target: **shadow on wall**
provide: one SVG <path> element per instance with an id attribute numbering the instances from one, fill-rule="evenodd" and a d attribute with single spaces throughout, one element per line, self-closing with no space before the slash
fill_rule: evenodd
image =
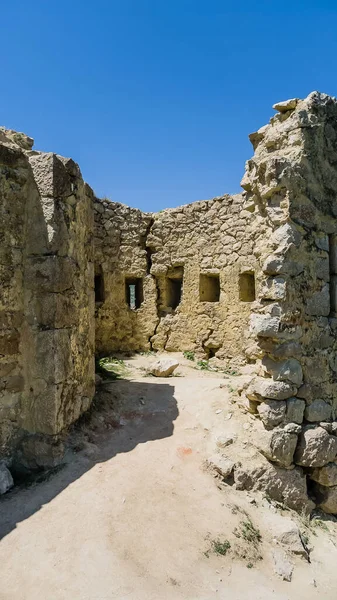
<path id="1" fill-rule="evenodd" d="M 111 460 L 118 454 L 132 451 L 139 444 L 170 437 L 173 433 L 175 421 L 179 414 L 174 394 L 174 385 L 165 383 L 136 382 L 125 380 L 119 380 L 102 385 L 102 390 L 96 397 L 95 408 L 82 418 L 69 435 L 67 445 L 70 449 L 64 466 L 57 472 L 45 476 L 43 481 L 27 486 L 18 486 L 0 499 L 0 540 L 15 529 L 18 523 L 30 517 L 98 463 Z M 154 457 L 157 447 L 153 446 Z"/>

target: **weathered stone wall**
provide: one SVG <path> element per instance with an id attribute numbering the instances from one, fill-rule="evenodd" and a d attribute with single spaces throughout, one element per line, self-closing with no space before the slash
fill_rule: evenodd
<path id="1" fill-rule="evenodd" d="M 245 205 L 242 195 L 218 197 L 209 201 L 200 202 L 161 212 L 154 216 L 154 221 L 147 239 L 147 246 L 151 253 L 151 273 L 156 279 L 158 315 L 161 319 L 151 340 L 153 349 L 173 351 L 194 350 L 200 356 L 206 357 L 231 358 L 243 356 L 244 343 L 244 335 L 251 309 L 251 301 L 246 301 L 240 297 L 240 273 L 255 273 L 256 260 L 252 253 L 253 247 L 253 222 L 255 218 Z M 174 277 L 175 269 L 183 268 L 183 278 L 181 302 L 176 309 L 170 308 L 167 286 L 170 286 L 170 277 Z M 219 284 L 219 294 L 214 293 Z"/>
<path id="2" fill-rule="evenodd" d="M 51 153 L 40 153 L 30 150 L 33 141 L 22 135 L 2 130 L 0 144 L 1 170 L 0 184 L 1 188 L 1 266 L 2 274 L 1 297 L 1 361 L 0 435 L 2 455 L 10 452 L 21 443 L 19 453 L 24 463 L 24 455 L 34 456 L 34 438 L 27 439 L 27 434 L 48 434 L 54 437 L 89 407 L 94 391 L 94 308 L 93 285 L 93 236 L 92 191 L 83 182 L 78 166 L 74 162 Z"/>
<path id="3" fill-rule="evenodd" d="M 101 277 L 100 290 L 96 290 L 96 354 L 102 354 L 117 351 L 150 350 L 150 339 L 154 332 L 157 322 L 155 298 L 156 294 L 155 282 L 149 271 L 148 258 L 145 245 L 147 234 L 152 222 L 152 216 L 118 203 L 95 199 L 94 204 L 95 228 L 95 275 Z M 126 300 L 126 279 L 132 280 L 137 278 L 142 280 L 143 290 L 143 300 L 140 307 L 136 311 L 130 308 Z"/>
<path id="4" fill-rule="evenodd" d="M 248 161 L 246 174 L 242 183 L 261 218 L 260 238 L 254 250 L 265 278 L 251 320 L 251 331 L 257 342 L 249 347 L 249 354 L 259 358 L 257 368 L 258 374 L 246 391 L 249 409 L 260 417 L 266 431 L 256 430 L 257 445 L 270 460 L 283 467 L 306 473 L 314 500 L 327 512 L 337 513 L 337 500 L 336 345 L 336 245 L 337 217 L 336 200 L 337 178 L 337 100 L 314 92 L 304 101 L 294 100 L 275 106 L 280 112 L 272 119 L 270 124 L 251 136 L 255 151 L 253 159 Z"/>
<path id="5" fill-rule="evenodd" d="M 84 183 L 77 164 L 54 154 L 33 152 L 31 138 L 15 132 L 0 129 L 0 303 L 0 439 L 2 454 L 16 449 L 21 462 L 40 455 L 45 435 L 54 439 L 89 406 L 93 394 L 94 354 L 141 350 L 194 351 L 198 357 L 256 361 L 256 375 L 245 391 L 245 407 L 258 418 L 252 440 L 290 486 L 308 487 L 316 503 L 328 512 L 337 513 L 337 201 L 337 100 L 315 92 L 303 101 L 293 100 L 275 105 L 277 112 L 269 124 L 250 136 L 255 152 L 245 171 L 242 195 L 225 196 L 149 215 L 107 200 L 98 200 Z M 306 509 L 314 505 L 307 498 Z M 37 467 L 44 462 L 35 458 Z"/>
<path id="6" fill-rule="evenodd" d="M 104 298 L 96 301 L 96 351 L 100 353 L 122 350 L 145 350 L 149 349 L 173 351 L 194 350 L 199 356 L 206 357 L 215 355 L 220 358 L 243 357 L 244 335 L 250 313 L 251 299 L 247 300 L 240 297 L 240 274 L 254 274 L 256 261 L 253 255 L 252 221 L 256 218 L 245 205 L 241 194 L 233 197 L 227 196 L 208 201 L 199 202 L 151 215 L 108 201 L 95 201 L 95 260 L 96 272 L 104 277 Z M 135 311 L 127 305 L 126 282 L 136 277 L 142 280 L 142 303 Z M 181 297 L 174 300 L 174 288 L 178 281 L 182 281 Z M 213 291 L 206 289 L 208 285 L 215 289 L 215 297 L 211 299 L 207 294 Z"/>

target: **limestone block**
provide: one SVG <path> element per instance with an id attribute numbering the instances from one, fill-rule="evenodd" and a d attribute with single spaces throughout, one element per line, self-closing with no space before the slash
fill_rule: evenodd
<path id="1" fill-rule="evenodd" d="M 77 166 L 76 176 L 80 178 L 80 171 L 75 162 L 68 159 L 68 169 L 62 159 L 57 155 L 53 153 L 48 153 L 40 152 L 29 157 L 29 161 L 33 170 L 34 178 L 41 196 L 60 197 L 58 198 L 69 196 L 74 192 L 74 171 L 69 166 L 72 164 Z"/>
<path id="2" fill-rule="evenodd" d="M 262 491 L 275 501 L 284 503 L 288 507 L 299 512 L 310 513 L 315 506 L 313 502 L 308 498 L 306 478 L 301 468 L 295 468 L 290 470 L 286 470 L 276 465 L 269 462 L 262 455 L 252 461 L 246 461 L 244 464 L 236 465 L 234 469 L 234 480 L 236 489 L 241 490 L 245 490 Z"/>
<path id="3" fill-rule="evenodd" d="M 293 357 L 294 358 L 298 358 L 301 356 L 302 350 L 300 343 L 290 341 L 290 342 L 283 343 L 279 345 L 272 348 L 271 353 L 275 358 L 284 359 Z"/>
<path id="4" fill-rule="evenodd" d="M 295 463 L 302 466 L 309 467 L 321 467 L 327 464 L 334 461 L 337 455 L 337 438 L 329 434 L 321 427 L 317 427 L 313 428 L 309 426 L 303 432 L 300 436 L 298 446 L 295 455 Z"/>
<path id="5" fill-rule="evenodd" d="M 271 400 L 267 400 L 257 405 L 257 410 L 264 425 L 267 430 L 271 429 L 275 427 L 281 423 L 284 419 L 286 411 L 286 401 Z"/>
<path id="6" fill-rule="evenodd" d="M 301 424 L 303 421 L 304 412 L 305 408 L 305 401 L 298 398 L 289 398 L 287 401 L 286 418 L 288 422 L 292 422 L 294 423 Z"/>
<path id="7" fill-rule="evenodd" d="M 329 463 L 327 465 L 320 468 L 316 468 L 309 474 L 310 478 L 323 486 L 330 487 L 337 486 L 337 462 Z"/>
<path id="8" fill-rule="evenodd" d="M 288 550 L 294 554 L 302 556 L 308 559 L 308 553 L 303 544 L 301 534 L 299 528 L 295 522 L 283 517 L 279 521 L 275 521 L 273 525 L 273 538 L 279 543 L 285 546 Z"/>
<path id="9" fill-rule="evenodd" d="M 291 245 L 299 246 L 301 241 L 301 235 L 299 231 L 294 224 L 286 223 L 274 231 L 271 237 L 271 242 L 275 249 L 275 254 L 282 254 L 288 250 Z"/>
<path id="10" fill-rule="evenodd" d="M 280 321 L 279 317 L 272 317 L 264 315 L 252 314 L 250 320 L 250 330 L 254 335 L 262 337 L 276 337 L 279 331 Z"/>
<path id="11" fill-rule="evenodd" d="M 299 262 L 291 261 L 283 256 L 269 255 L 263 265 L 262 269 L 264 273 L 271 275 L 283 274 L 292 276 L 296 276 L 303 272 L 304 268 L 304 264 Z"/>
<path id="12" fill-rule="evenodd" d="M 179 365 L 179 361 L 175 359 L 169 358 L 161 358 L 153 363 L 149 368 L 149 372 L 156 377 L 166 377 L 170 376 Z"/>
<path id="13" fill-rule="evenodd" d="M 273 109 L 281 113 L 294 110 L 296 107 L 299 101 L 299 99 L 295 98 L 276 103 L 273 105 Z"/>
<path id="14" fill-rule="evenodd" d="M 283 400 L 295 395 L 297 391 L 297 387 L 286 381 L 276 381 L 270 378 L 257 377 L 252 380 L 247 389 L 246 392 L 247 397 L 253 400 L 259 398 L 259 397 L 277 400 Z"/>
<path id="15" fill-rule="evenodd" d="M 219 454 L 215 454 L 206 460 L 208 466 L 226 480 L 232 474 L 234 467 L 235 463 L 228 458 Z"/>
<path id="16" fill-rule="evenodd" d="M 281 577 L 285 581 L 291 582 L 294 568 L 294 564 L 289 558 L 284 550 L 280 548 L 274 548 L 272 554 L 273 555 L 274 569 L 275 573 Z"/>
<path id="17" fill-rule="evenodd" d="M 311 297 L 307 300 L 306 307 L 306 313 L 313 316 L 328 316 L 330 313 L 330 298 L 329 287 L 326 283 L 320 291 L 313 293 Z"/>
<path id="18" fill-rule="evenodd" d="M 298 386 L 302 385 L 303 377 L 302 369 L 300 363 L 296 359 L 290 358 L 284 361 L 278 362 L 279 361 L 274 361 L 268 357 L 264 357 L 262 360 L 262 364 L 265 368 L 268 373 L 272 376 L 274 380 L 279 381 L 288 381 Z"/>
<path id="19" fill-rule="evenodd" d="M 327 403 L 321 399 L 317 399 L 307 406 L 306 406 L 304 415 L 306 420 L 310 422 L 329 421 L 331 418 L 331 414 L 332 410 L 331 405 Z"/>
<path id="20" fill-rule="evenodd" d="M 298 438 L 297 434 L 289 432 L 284 429 L 279 429 L 271 431 L 265 432 L 265 434 L 260 436 L 257 442 L 257 446 L 262 454 L 271 461 L 275 462 L 284 467 L 288 467 L 293 463 L 293 459 L 297 444 Z"/>
<path id="21" fill-rule="evenodd" d="M 272 277 L 267 279 L 267 280 L 261 288 L 260 293 L 260 297 L 264 299 L 273 300 L 284 300 L 286 297 L 286 280 L 281 277 Z"/>

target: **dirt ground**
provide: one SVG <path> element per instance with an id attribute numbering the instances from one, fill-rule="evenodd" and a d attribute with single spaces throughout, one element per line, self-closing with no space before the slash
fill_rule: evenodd
<path id="1" fill-rule="evenodd" d="M 145 376 L 145 367 L 154 360 L 154 356 L 138 356 L 126 359 L 125 378 L 103 384 L 94 411 L 70 435 L 66 463 L 59 471 L 33 485 L 18 487 L 3 497 L 0 504 L 0 600 L 181 600 L 240 599 L 259 600 L 312 600 L 320 598 L 331 600 L 337 598 L 337 528 L 333 520 L 324 522 L 324 527 L 311 528 L 288 510 L 285 518 L 261 496 L 237 491 L 230 485 L 218 487 L 218 482 L 204 466 L 205 459 L 214 452 L 216 435 L 227 434 L 241 437 L 236 443 L 249 443 L 249 418 L 237 409 L 235 390 L 244 376 L 195 370 L 194 364 L 178 355 L 181 365 L 176 376 L 164 379 Z M 273 551 L 275 547 L 273 532 L 279 519 L 294 518 L 305 530 L 311 552 L 310 563 L 303 557 L 293 556 L 294 571 L 291 582 L 284 581 L 274 572 Z M 256 538 L 249 541 L 238 534 L 246 522 L 253 524 Z M 220 543 L 225 555 L 215 552 Z"/>

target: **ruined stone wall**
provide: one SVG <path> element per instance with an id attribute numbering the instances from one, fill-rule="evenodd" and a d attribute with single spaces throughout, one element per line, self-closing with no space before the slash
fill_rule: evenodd
<path id="1" fill-rule="evenodd" d="M 155 282 L 149 271 L 148 257 L 145 244 L 147 235 L 152 222 L 152 216 L 118 203 L 95 199 L 94 204 L 95 232 L 96 315 L 96 351 L 98 355 L 117 351 L 150 350 L 150 339 L 154 332 L 158 320 L 156 310 L 156 293 Z M 133 309 L 128 305 L 126 295 L 126 281 L 140 279 L 142 283 L 142 302 L 138 309 Z"/>
<path id="2" fill-rule="evenodd" d="M 95 266 L 98 285 L 96 303 L 96 350 L 98 354 L 116 351 L 143 350 L 194 351 L 201 357 L 236 358 L 244 354 L 244 332 L 247 327 L 252 299 L 258 280 L 254 282 L 256 260 L 253 254 L 252 221 L 256 218 L 245 205 L 241 194 L 233 197 L 227 196 L 208 201 L 199 202 L 151 215 L 112 202 L 95 200 Z M 128 281 L 140 280 L 141 294 L 139 307 L 129 308 L 127 296 Z M 245 275 L 251 278 L 250 290 L 245 289 Z"/>
<path id="3" fill-rule="evenodd" d="M 279 112 L 268 125 L 251 136 L 255 151 L 253 159 L 248 161 L 246 173 L 242 184 L 247 192 L 247 200 L 255 202 L 255 211 L 261 220 L 261 234 L 254 251 L 259 260 L 265 278 L 251 320 L 251 331 L 256 343 L 249 346 L 249 354 L 258 358 L 257 375 L 246 391 L 249 410 L 259 416 L 265 429 L 256 428 L 255 435 L 257 444 L 269 460 L 288 469 L 294 469 L 307 477 L 309 490 L 315 502 L 327 512 L 337 513 L 337 500 L 336 345 L 336 247 L 337 217 L 336 202 L 337 176 L 337 103 L 335 99 L 314 92 L 304 101 L 295 100 L 275 105 Z"/>
<path id="4" fill-rule="evenodd" d="M 2 345 L 1 358 L 0 438 L 2 454 L 11 453 L 15 447 L 24 463 L 26 456 L 34 457 L 37 440 L 32 434 L 55 436 L 89 407 L 94 391 L 94 341 L 93 236 L 92 191 L 83 182 L 78 166 L 74 162 L 51 153 L 38 153 L 30 149 L 33 141 L 21 134 L 2 130 L 0 144 L 1 168 L 0 180 L 1 240 L 1 341 Z"/>
<path id="5" fill-rule="evenodd" d="M 244 281 L 240 274 L 251 275 L 252 280 L 257 277 L 250 294 L 254 294 L 258 279 L 256 272 L 256 260 L 252 253 L 253 247 L 253 222 L 255 218 L 247 208 L 241 195 L 219 197 L 210 201 L 198 202 L 156 214 L 147 241 L 147 246 L 151 253 L 151 274 L 155 277 L 157 290 L 157 309 L 160 320 L 151 341 L 154 349 L 173 351 L 193 350 L 201 357 L 233 358 L 243 356 L 244 342 L 244 331 L 247 326 L 251 308 L 252 295 L 245 297 Z M 170 305 L 170 293 L 171 279 L 180 268 L 183 279 L 181 301 L 175 310 Z"/>

